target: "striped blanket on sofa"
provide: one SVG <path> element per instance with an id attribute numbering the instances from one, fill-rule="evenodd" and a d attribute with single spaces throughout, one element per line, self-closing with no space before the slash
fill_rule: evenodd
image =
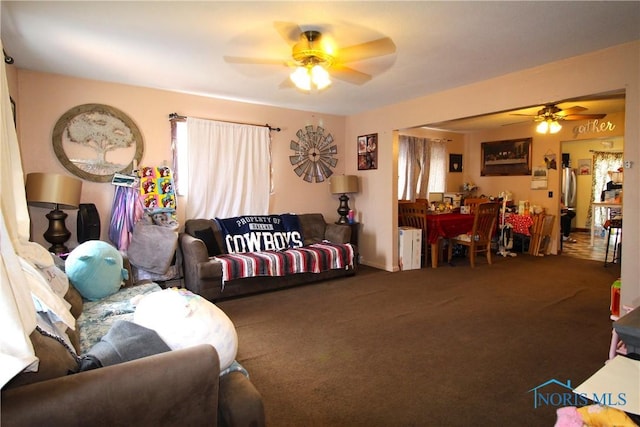
<path id="1" fill-rule="evenodd" d="M 340 269 L 353 268 L 354 258 L 354 248 L 349 244 L 338 244 L 326 242 L 296 248 L 291 248 L 281 251 L 269 251 L 238 253 L 218 255 L 214 257 L 222 263 L 223 279 L 223 284 L 228 281 L 241 278 L 261 276 L 284 276 L 290 274 L 311 272 L 318 273 L 332 269 Z"/>

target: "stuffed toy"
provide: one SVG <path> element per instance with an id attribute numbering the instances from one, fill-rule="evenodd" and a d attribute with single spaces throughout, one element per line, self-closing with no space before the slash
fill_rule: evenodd
<path id="1" fill-rule="evenodd" d="M 235 359 L 238 346 L 238 339 L 234 324 L 221 309 L 200 296 L 182 288 L 171 288 L 143 295 L 136 303 L 136 308 L 133 321 L 137 324 L 156 331 L 172 350 L 182 349 L 200 344 L 209 344 L 215 348 L 219 357 L 221 372 L 229 367 Z"/>
<path id="2" fill-rule="evenodd" d="M 70 253 L 65 263 L 65 271 L 71 283 L 85 299 L 92 301 L 98 300 L 117 292 L 121 286 L 123 280 L 128 279 L 128 271 L 123 268 L 123 257 L 117 249 L 108 243 L 97 240 L 91 240 L 81 244 Z"/>

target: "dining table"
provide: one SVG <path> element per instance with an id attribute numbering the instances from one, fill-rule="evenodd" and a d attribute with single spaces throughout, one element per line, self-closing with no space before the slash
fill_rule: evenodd
<path id="1" fill-rule="evenodd" d="M 512 229 L 513 233 L 520 234 L 527 236 L 531 236 L 530 229 L 534 222 L 532 215 L 528 215 L 511 213 L 507 213 L 504 218 L 504 224 L 510 224 Z M 503 220 L 502 215 L 499 221 Z"/>
<path id="2" fill-rule="evenodd" d="M 427 216 L 427 228 L 426 235 L 427 243 L 431 245 L 431 264 L 433 269 L 438 267 L 440 251 L 440 240 L 451 238 L 472 231 L 474 219 L 474 214 L 465 214 L 458 212 L 448 212 L 446 213 L 429 213 Z"/>

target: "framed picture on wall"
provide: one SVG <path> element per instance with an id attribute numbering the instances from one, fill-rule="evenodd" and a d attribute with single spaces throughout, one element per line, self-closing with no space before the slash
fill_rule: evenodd
<path id="1" fill-rule="evenodd" d="M 481 176 L 487 176 L 531 175 L 531 165 L 532 137 L 527 138 L 486 142 L 481 143 Z"/>
<path id="2" fill-rule="evenodd" d="M 463 156 L 462 154 L 449 154 L 449 172 L 453 172 L 454 173 L 458 172 L 462 172 L 463 168 L 462 164 Z"/>
<path id="3" fill-rule="evenodd" d="M 377 147 L 378 141 L 378 133 L 358 136 L 358 170 L 364 170 L 377 169 L 378 159 L 378 152 Z"/>
<path id="4" fill-rule="evenodd" d="M 591 175 L 591 159 L 579 159 L 578 162 L 578 174 L 581 175 Z"/>
<path id="5" fill-rule="evenodd" d="M 143 153 L 143 141 L 141 131 L 129 116 L 117 108 L 102 104 L 83 104 L 70 109 L 59 118 L 53 130 L 52 140 L 54 152 L 62 165 L 71 173 L 83 179 L 95 182 L 111 182 L 115 173 L 129 174 L 133 169 L 134 163 L 140 164 Z"/>

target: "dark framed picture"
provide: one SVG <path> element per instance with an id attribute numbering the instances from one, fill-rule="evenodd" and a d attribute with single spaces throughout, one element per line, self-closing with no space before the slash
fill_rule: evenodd
<path id="1" fill-rule="evenodd" d="M 463 168 L 462 164 L 463 156 L 462 154 L 449 154 L 449 172 L 462 172 Z"/>
<path id="2" fill-rule="evenodd" d="M 532 137 L 527 138 L 486 142 L 481 143 L 481 176 L 502 176 L 531 175 L 531 161 Z"/>
<path id="3" fill-rule="evenodd" d="M 378 159 L 378 151 L 377 147 L 378 141 L 378 134 L 371 134 L 358 136 L 358 170 L 364 170 L 377 169 Z"/>

